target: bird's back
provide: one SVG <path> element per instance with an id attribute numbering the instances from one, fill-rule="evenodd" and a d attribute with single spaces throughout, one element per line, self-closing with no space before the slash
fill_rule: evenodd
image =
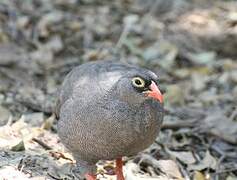
<path id="1" fill-rule="evenodd" d="M 66 77 L 59 92 L 59 96 L 58 101 L 56 107 L 56 112 L 59 117 L 59 112 L 62 104 L 64 104 L 67 100 L 73 96 L 77 96 L 77 98 L 82 98 L 87 97 L 87 102 L 89 102 L 88 98 L 94 97 L 99 97 L 101 92 L 102 94 L 112 87 L 115 82 L 122 76 L 132 70 L 137 68 L 135 67 L 126 65 L 119 63 L 107 61 L 103 62 L 94 62 L 81 65 L 74 68 Z"/>

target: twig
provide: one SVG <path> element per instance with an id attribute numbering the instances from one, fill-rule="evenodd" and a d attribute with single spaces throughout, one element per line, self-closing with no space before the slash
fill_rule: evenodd
<path id="1" fill-rule="evenodd" d="M 180 122 L 181 121 L 174 123 L 164 123 L 161 128 L 164 129 L 171 129 L 176 130 L 182 128 L 191 128 L 195 127 L 196 124 L 195 121 L 192 121 Z"/>
<path id="2" fill-rule="evenodd" d="M 40 140 L 36 138 L 33 138 L 32 140 L 40 145 L 45 149 L 48 150 L 52 150 L 52 148 L 45 143 Z"/>
<path id="3" fill-rule="evenodd" d="M 57 159 L 61 159 L 60 158 L 71 161 L 72 162 L 74 161 L 70 158 L 66 157 L 63 153 L 59 152 L 50 152 L 51 156 Z"/>

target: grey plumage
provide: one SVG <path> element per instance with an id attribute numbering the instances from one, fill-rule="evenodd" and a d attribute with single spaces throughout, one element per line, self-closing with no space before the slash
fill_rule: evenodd
<path id="1" fill-rule="evenodd" d="M 131 78 L 137 76 L 157 81 L 157 76 L 152 72 L 145 69 L 113 62 L 94 62 L 81 65 L 75 68 L 68 74 L 63 83 L 60 92 L 56 109 L 56 114 L 59 119 L 58 124 L 58 133 L 63 143 L 73 154 L 83 175 L 87 171 L 95 172 L 95 164 L 98 160 L 115 159 L 119 157 L 134 155 L 148 147 L 154 141 L 158 134 L 163 118 L 163 110 L 162 106 L 158 101 L 148 97 L 144 97 L 142 93 L 135 91 L 131 84 Z"/>

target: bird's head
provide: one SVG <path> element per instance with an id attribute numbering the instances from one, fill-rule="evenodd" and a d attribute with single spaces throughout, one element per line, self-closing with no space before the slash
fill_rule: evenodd
<path id="1" fill-rule="evenodd" d="M 162 94 L 159 89 L 158 86 L 157 82 L 158 78 L 154 73 L 150 71 L 138 72 L 134 71 L 136 72 L 129 73 L 121 77 L 118 81 L 116 86 L 119 93 L 119 98 L 130 103 L 139 103 L 143 102 L 148 99 L 151 99 L 155 100 L 161 104 L 163 103 L 163 98 Z"/>

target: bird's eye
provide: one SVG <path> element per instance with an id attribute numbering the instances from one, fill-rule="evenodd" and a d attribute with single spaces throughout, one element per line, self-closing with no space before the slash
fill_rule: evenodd
<path id="1" fill-rule="evenodd" d="M 142 78 L 138 77 L 134 77 L 132 80 L 132 82 L 133 86 L 137 87 L 142 88 L 145 86 L 145 82 Z"/>

